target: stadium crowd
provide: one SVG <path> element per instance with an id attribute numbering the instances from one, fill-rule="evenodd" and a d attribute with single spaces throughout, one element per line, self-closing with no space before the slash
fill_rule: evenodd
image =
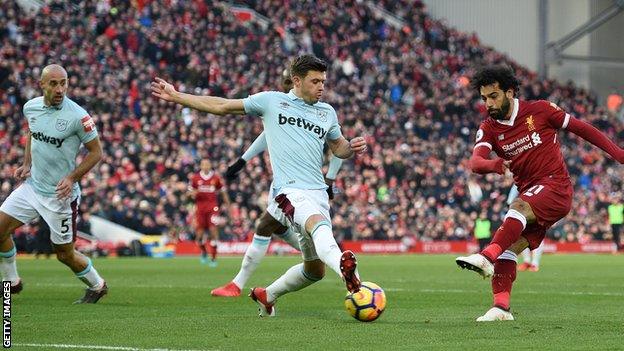
<path id="1" fill-rule="evenodd" d="M 506 210 L 506 195 L 512 184 L 510 177 L 473 175 L 467 167 L 476 130 L 485 113 L 476 93 L 467 83 L 478 64 L 505 62 L 514 67 L 523 84 L 519 95 L 526 99 L 548 99 L 575 116 L 588 120 L 616 141 L 624 138 L 622 123 L 587 91 L 566 83 L 541 79 L 511 59 L 481 44 L 477 36 L 460 32 L 429 16 L 420 1 L 387 0 L 376 3 L 404 20 L 406 25 L 398 30 L 361 1 L 241 1 L 270 20 L 268 27 L 232 14 L 224 4 L 207 1 L 127 1 L 104 0 L 75 2 L 53 1 L 36 13 L 26 13 L 14 2 L 0 3 L 0 202 L 17 185 L 11 176 L 22 160 L 26 125 L 20 106 L 40 93 L 38 82 L 41 67 L 55 61 L 65 66 L 70 78 L 68 96 L 88 110 L 96 122 L 104 148 L 104 160 L 82 180 L 82 216 L 98 215 L 147 234 L 169 233 L 189 238 L 192 202 L 188 195 L 189 174 L 197 170 L 200 158 L 210 158 L 221 175 L 263 129 L 259 118 L 218 118 L 164 103 L 150 97 L 148 86 L 153 77 L 160 76 L 174 82 L 181 91 L 239 98 L 264 90 L 278 90 L 281 72 L 293 56 L 310 51 L 330 62 L 325 97 L 338 111 L 346 138 L 367 134 L 370 149 L 366 155 L 345 162 L 335 184 L 340 192 L 332 203 L 335 231 L 343 239 L 378 239 L 459 240 L 471 237 L 473 222 L 483 208 L 495 224 Z M 578 241 L 610 238 L 606 208 L 620 193 L 624 171 L 603 153 L 564 131 L 559 135 L 576 190 L 572 213 L 548 234 L 557 240 Z M 253 232 L 254 224 L 265 205 L 271 174 L 266 153 L 249 162 L 237 180 L 227 184 L 233 207 L 223 210 L 222 240 L 246 239 Z"/>

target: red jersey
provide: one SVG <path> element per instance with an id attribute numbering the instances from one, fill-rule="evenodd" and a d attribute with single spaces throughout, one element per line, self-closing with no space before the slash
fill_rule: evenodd
<path id="1" fill-rule="evenodd" d="M 193 190 L 197 190 L 197 194 L 195 200 L 197 207 L 200 207 L 204 209 L 212 209 L 218 206 L 218 191 L 222 188 L 223 184 L 219 176 L 212 171 L 208 174 L 204 175 L 200 172 L 192 176 L 191 186 Z"/>
<path id="2" fill-rule="evenodd" d="M 504 160 L 511 160 L 510 169 L 514 176 L 514 180 L 521 192 L 535 182 L 545 178 L 557 179 L 569 182 L 569 174 L 557 138 L 557 129 L 565 129 L 570 121 L 570 116 L 554 104 L 544 100 L 532 101 L 522 101 L 515 99 L 514 107 L 510 120 L 497 120 L 490 118 L 482 122 L 476 136 L 476 142 L 475 147 L 484 146 L 488 147 Z"/>

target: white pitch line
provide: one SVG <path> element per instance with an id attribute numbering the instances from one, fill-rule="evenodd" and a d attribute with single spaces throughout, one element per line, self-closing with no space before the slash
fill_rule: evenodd
<path id="1" fill-rule="evenodd" d="M 121 284 L 125 288 L 154 289 L 179 289 L 181 285 L 167 284 Z M 31 285 L 43 287 L 84 287 L 84 285 L 79 283 L 43 283 L 39 282 L 39 283 L 28 284 Z M 210 287 L 207 285 L 185 285 L 184 288 L 195 289 L 207 289 Z"/>
<path id="2" fill-rule="evenodd" d="M 209 350 L 186 349 L 153 348 L 139 348 L 133 347 L 115 346 L 93 345 L 83 345 L 61 344 L 50 344 L 28 343 L 13 343 L 12 346 L 32 347 L 45 348 L 72 349 L 104 350 L 125 351 L 207 351 Z"/>
<path id="3" fill-rule="evenodd" d="M 594 292 L 572 291 L 560 291 L 552 292 L 530 290 L 526 291 L 518 291 L 518 293 L 535 294 L 544 294 L 544 293 L 560 295 L 568 295 L 581 296 L 585 295 L 590 296 L 614 296 L 619 297 L 624 296 L 624 293 L 612 292 Z M 413 291 L 425 293 L 479 293 L 482 291 L 459 289 L 420 289 Z M 133 284 L 131 285 L 123 285 L 124 288 L 151 289 L 179 289 L 180 285 L 168 285 Z M 31 285 L 46 287 L 80 287 L 80 284 L 58 283 L 35 283 Z M 189 286 L 183 286 L 188 289 L 207 289 L 210 287 L 203 285 L 193 285 Z M 397 292 L 408 291 L 408 289 L 402 288 L 386 288 L 383 290 L 390 292 Z"/>

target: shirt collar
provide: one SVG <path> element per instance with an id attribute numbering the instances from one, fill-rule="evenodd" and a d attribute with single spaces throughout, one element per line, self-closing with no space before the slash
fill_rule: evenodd
<path id="1" fill-rule="evenodd" d="M 294 93 L 294 89 L 291 89 L 287 94 L 290 99 L 294 101 L 296 100 L 300 100 L 303 101 L 303 99 L 299 97 Z"/>
<path id="2" fill-rule="evenodd" d="M 206 180 L 211 178 L 214 174 L 214 170 L 213 172 L 212 170 L 207 173 L 208 174 L 201 172 L 203 171 L 200 171 L 200 175 L 202 179 Z"/>
<path id="3" fill-rule="evenodd" d="M 302 98 L 298 96 L 294 93 L 294 89 L 291 89 L 287 95 L 291 100 L 296 101 L 300 101 L 310 106 L 315 106 L 318 102 L 314 104 L 310 105 L 305 102 Z"/>
<path id="4" fill-rule="evenodd" d="M 46 110 L 60 110 L 64 107 L 67 97 L 65 96 L 62 101 L 59 105 L 53 105 L 47 106 L 44 101 L 43 103 L 43 108 Z"/>
<path id="5" fill-rule="evenodd" d="M 514 98 L 513 100 L 514 102 L 514 106 L 510 119 L 506 120 L 496 120 L 498 123 L 509 126 L 513 126 L 518 113 L 519 107 L 519 103 L 518 99 Z"/>

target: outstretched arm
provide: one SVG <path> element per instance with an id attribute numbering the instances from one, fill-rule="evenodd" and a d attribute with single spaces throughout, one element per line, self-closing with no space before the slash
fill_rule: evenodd
<path id="1" fill-rule="evenodd" d="M 228 167 L 225 173 L 225 177 L 227 181 L 231 181 L 235 179 L 240 171 L 245 167 L 247 161 L 256 156 L 267 149 L 266 137 L 263 131 L 254 141 L 249 148 L 245 151 L 243 155 Z"/>
<path id="2" fill-rule="evenodd" d="M 509 165 L 501 158 L 497 157 L 493 159 L 489 159 L 490 150 L 489 147 L 482 145 L 474 147 L 472 156 L 470 160 L 470 166 L 473 172 L 477 173 L 482 174 L 494 173 L 503 174 L 505 170 L 505 167 Z"/>
<path id="3" fill-rule="evenodd" d="M 263 131 L 253 142 L 250 146 L 241 157 L 245 162 L 249 161 L 251 159 L 267 149 L 267 144 L 265 134 Z"/>
<path id="4" fill-rule="evenodd" d="M 245 114 L 243 99 L 231 99 L 209 96 L 201 96 L 183 93 L 176 91 L 173 85 L 160 78 L 156 77 L 154 82 L 151 83 L 151 87 L 152 95 L 161 99 L 179 104 L 201 111 L 217 115 L 236 114 L 240 115 Z"/>
<path id="5" fill-rule="evenodd" d="M 613 158 L 620 163 L 624 163 L 624 150 L 619 147 L 600 131 L 588 123 L 582 121 L 573 117 L 569 117 L 569 122 L 564 128 L 575 134 L 606 152 Z"/>

